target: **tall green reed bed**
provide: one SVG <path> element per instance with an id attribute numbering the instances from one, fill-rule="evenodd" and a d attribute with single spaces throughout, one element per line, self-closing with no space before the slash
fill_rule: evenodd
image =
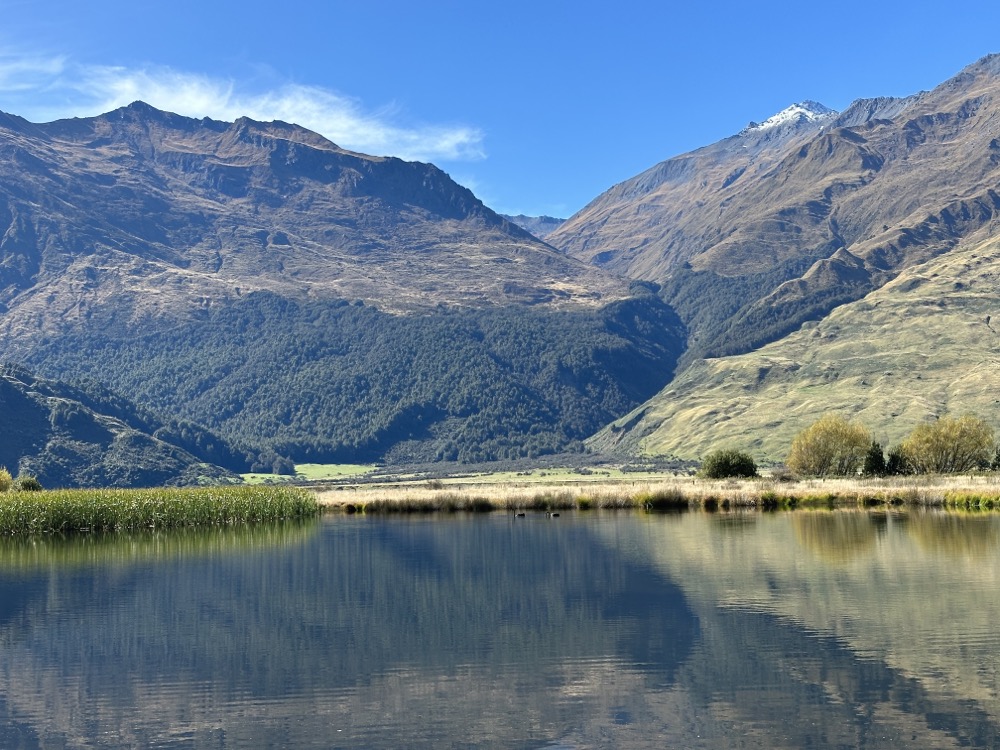
<path id="1" fill-rule="evenodd" d="M 191 488 L 61 490 L 37 492 L 8 492 L 0 495 L 0 535 L 64 533 L 169 528 L 191 526 L 224 526 L 261 523 L 318 515 L 319 507 L 313 494 L 303 489 L 291 487 L 223 486 Z"/>

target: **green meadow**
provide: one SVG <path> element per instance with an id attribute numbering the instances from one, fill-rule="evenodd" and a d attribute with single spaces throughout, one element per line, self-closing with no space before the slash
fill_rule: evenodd
<path id="1" fill-rule="evenodd" d="M 285 483 L 299 481 L 319 482 L 326 481 L 338 481 L 355 477 L 361 477 L 376 471 L 376 466 L 367 464 L 331 464 L 305 463 L 295 465 L 295 475 L 284 475 L 268 473 L 246 473 L 241 475 L 244 482 L 251 485 Z"/>

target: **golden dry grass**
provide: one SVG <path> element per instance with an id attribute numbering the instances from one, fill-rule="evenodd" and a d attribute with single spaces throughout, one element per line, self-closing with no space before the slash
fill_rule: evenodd
<path id="1" fill-rule="evenodd" d="M 327 509 L 374 512 L 534 510 L 609 508 L 674 508 L 678 507 L 731 508 L 768 508 L 804 505 L 967 505 L 968 498 L 989 499 L 1000 508 L 1000 475 L 985 474 L 977 476 L 921 476 L 880 479 L 816 479 L 786 482 L 768 478 L 744 480 L 709 480 L 680 476 L 668 479 L 590 482 L 565 480 L 542 484 L 534 482 L 439 484 L 402 484 L 328 489 L 317 493 L 318 502 Z"/>

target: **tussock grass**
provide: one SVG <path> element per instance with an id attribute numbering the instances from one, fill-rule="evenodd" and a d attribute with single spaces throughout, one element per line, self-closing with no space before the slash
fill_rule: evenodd
<path id="1" fill-rule="evenodd" d="M 222 486 L 198 488 L 166 488 L 135 490 L 108 489 L 90 490 L 62 490 L 35 492 L 13 491 L 0 495 L 0 534 L 7 535 L 157 529 L 190 526 L 224 526 L 260 523 L 315 515 L 320 511 L 315 496 L 304 489 L 289 487 Z"/>
<path id="2" fill-rule="evenodd" d="M 993 475 L 976 476 L 900 477 L 881 479 L 819 479 L 787 482 L 769 478 L 714 481 L 691 477 L 677 477 L 669 480 L 572 483 L 557 483 L 547 486 L 531 483 L 447 485 L 443 487 L 422 485 L 389 485 L 361 488 L 341 488 L 318 493 L 318 501 L 323 507 L 366 513 L 424 512 L 527 511 L 626 509 L 657 511 L 693 509 L 715 510 L 746 509 L 768 510 L 802 508 L 910 506 L 1000 509 L 1000 477 Z"/>
<path id="3" fill-rule="evenodd" d="M 986 490 L 951 490 L 946 492 L 944 504 L 948 507 L 971 510 L 1000 510 L 1000 488 L 992 491 Z"/>

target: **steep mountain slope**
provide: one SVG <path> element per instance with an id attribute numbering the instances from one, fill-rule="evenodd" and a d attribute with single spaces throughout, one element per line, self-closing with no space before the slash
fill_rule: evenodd
<path id="1" fill-rule="evenodd" d="M 793 123 L 774 130 L 779 138 L 753 127 L 716 145 L 667 161 L 605 193 L 550 235 L 547 241 L 573 255 L 633 276 L 663 283 L 663 298 L 675 307 L 690 330 L 688 363 L 699 356 L 738 353 L 772 341 L 891 280 L 903 269 L 948 251 L 980 230 L 989 231 L 1000 214 L 1000 56 L 993 54 L 931 91 L 905 99 L 860 100 L 840 115 L 779 119 Z"/>
<path id="2" fill-rule="evenodd" d="M 859 301 L 841 306 L 818 323 L 810 323 L 779 341 L 748 354 L 696 362 L 657 397 L 598 434 L 590 443 L 598 449 L 631 453 L 672 454 L 693 460 L 724 444 L 752 450 L 761 460 L 783 461 L 795 434 L 829 410 L 863 421 L 885 447 L 900 442 L 919 422 L 943 415 L 970 412 L 1000 426 L 1000 404 L 995 386 L 1000 379 L 1000 297 L 1000 238 L 968 244 L 906 270 L 895 279 Z"/>
<path id="3" fill-rule="evenodd" d="M 761 124 L 751 122 L 741 133 L 717 143 L 665 161 L 603 193 L 550 234 L 550 243 L 571 255 L 636 278 L 662 282 L 674 268 L 714 246 L 726 232 L 717 219 L 725 201 L 749 183 L 755 185 L 773 171 L 786 150 L 813 139 L 838 113 L 812 101 L 792 106 Z"/>
<path id="4" fill-rule="evenodd" d="M 25 362 L 43 374 L 65 379 L 89 376 L 164 413 L 208 425 L 249 453 L 274 448 L 293 459 L 374 460 L 395 449 L 398 456 L 489 459 L 564 450 L 653 394 L 669 380 L 684 344 L 684 330 L 672 311 L 645 289 L 561 254 L 493 212 L 434 166 L 351 153 L 300 127 L 281 123 L 195 121 L 137 103 L 100 117 L 35 125 L 11 116 L 0 116 L 0 324 L 5 359 Z"/>
<path id="5" fill-rule="evenodd" d="M 26 331 L 55 331 L 93 315 L 130 319 L 183 315 L 254 290 L 266 289 L 285 296 L 361 299 L 391 311 L 432 310 L 438 305 L 498 305 L 513 302 L 601 302 L 625 297 L 623 284 L 564 257 L 497 215 L 434 166 L 350 153 L 300 127 L 279 123 L 194 121 L 137 103 L 100 117 L 35 125 L 6 115 L 0 122 L 0 301 L 6 308 L 0 331 L 16 340 Z"/>
<path id="6" fill-rule="evenodd" d="M 222 462 L 239 461 L 223 442 L 193 425 L 165 425 L 141 413 L 130 403 L 98 389 L 93 392 L 40 378 L 22 368 L 0 365 L 0 409 L 3 431 L 0 441 L 0 467 L 37 476 L 45 487 L 96 486 L 140 487 L 236 479 L 235 475 L 206 460 L 206 454 Z M 179 445 L 185 443 L 203 456 L 197 457 Z"/>

